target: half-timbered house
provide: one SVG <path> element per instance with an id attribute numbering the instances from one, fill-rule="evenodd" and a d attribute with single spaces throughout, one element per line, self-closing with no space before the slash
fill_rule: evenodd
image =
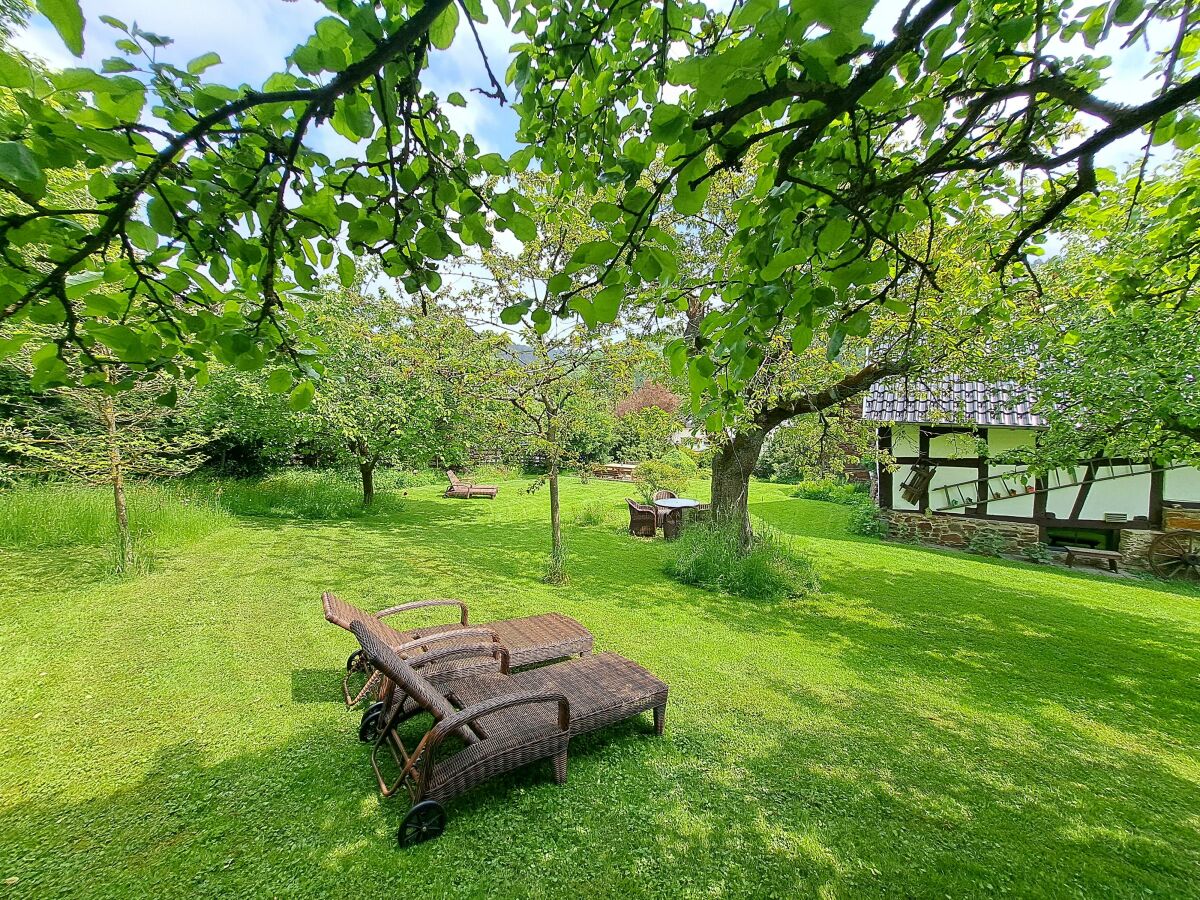
<path id="1" fill-rule="evenodd" d="M 1039 441 L 1047 425 L 1032 409 L 1031 397 L 1015 385 L 981 383 L 952 377 L 921 385 L 899 382 L 877 384 L 864 399 L 863 419 L 876 423 L 881 460 L 876 469 L 877 498 L 894 536 L 964 547 L 982 530 L 1002 537 L 1013 551 L 1040 541 L 1051 548 L 1079 546 L 1118 551 L 1134 566 L 1150 538 L 1171 524 L 1172 517 L 1190 521 L 1200 516 L 1200 470 L 1187 465 L 1157 465 L 1134 459 L 1092 459 L 1036 477 L 1013 458 Z"/>

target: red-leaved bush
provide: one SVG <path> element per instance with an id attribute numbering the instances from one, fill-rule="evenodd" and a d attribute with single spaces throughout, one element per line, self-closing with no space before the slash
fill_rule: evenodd
<path id="1" fill-rule="evenodd" d="M 681 404 L 681 399 L 668 388 L 656 382 L 648 381 L 634 391 L 630 395 L 618 402 L 615 411 L 618 418 L 623 418 L 628 415 L 650 407 L 658 407 L 669 413 L 673 413 Z"/>

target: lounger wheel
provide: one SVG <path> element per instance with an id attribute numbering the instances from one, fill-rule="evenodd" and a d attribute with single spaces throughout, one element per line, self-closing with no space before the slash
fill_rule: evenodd
<path id="1" fill-rule="evenodd" d="M 427 800 L 416 804 L 408 812 L 398 830 L 397 838 L 400 847 L 408 847 L 437 837 L 444 832 L 448 816 L 443 806 L 436 801 Z"/>
<path id="2" fill-rule="evenodd" d="M 350 673 L 366 671 L 366 662 L 362 649 L 357 649 L 350 654 L 346 663 L 346 671 Z"/>
<path id="3" fill-rule="evenodd" d="M 362 717 L 359 730 L 359 740 L 368 743 L 373 743 L 378 739 L 385 710 L 385 704 L 381 702 L 375 702 L 366 709 Z"/>

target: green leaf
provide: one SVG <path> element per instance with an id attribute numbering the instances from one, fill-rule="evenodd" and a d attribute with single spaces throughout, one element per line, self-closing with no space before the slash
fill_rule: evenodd
<path id="1" fill-rule="evenodd" d="M 439 49 L 447 49 L 451 46 L 459 21 L 459 16 L 457 5 L 452 2 L 434 21 L 429 31 L 430 42 Z"/>
<path id="2" fill-rule="evenodd" d="M 761 276 L 764 282 L 770 282 L 779 278 L 785 271 L 793 266 L 806 260 L 808 255 L 803 248 L 792 248 L 776 256 L 762 269 Z"/>
<path id="3" fill-rule="evenodd" d="M 1130 25 L 1137 21 L 1144 10 L 1144 0 L 1116 0 L 1112 5 L 1112 20 L 1119 25 Z"/>
<path id="4" fill-rule="evenodd" d="M 82 56 L 84 47 L 83 33 L 84 19 L 78 0 L 36 0 L 36 8 L 50 21 L 69 50 L 77 57 Z"/>
<path id="5" fill-rule="evenodd" d="M 102 63 L 101 70 L 104 73 L 122 73 L 136 70 L 136 66 L 128 60 L 118 57 L 106 58 Z"/>
<path id="6" fill-rule="evenodd" d="M 460 92 L 455 91 L 450 93 L 447 98 L 447 102 L 456 107 L 466 107 L 466 100 Z"/>
<path id="7" fill-rule="evenodd" d="M 620 285 L 611 285 L 600 291 L 593 300 L 594 309 L 597 320 L 606 323 L 611 323 L 616 321 L 624 294 L 624 287 Z"/>
<path id="8" fill-rule="evenodd" d="M 845 331 L 840 326 L 836 326 L 831 329 L 827 347 L 827 356 L 828 360 L 832 361 L 838 358 L 846 335 Z"/>
<path id="9" fill-rule="evenodd" d="M 10 141 L 0 142 L 0 178 L 23 189 L 27 192 L 40 197 L 45 187 L 45 177 L 37 161 L 23 143 Z"/>
<path id="10" fill-rule="evenodd" d="M 590 210 L 590 214 L 595 221 L 606 224 L 618 221 L 622 216 L 622 211 L 620 207 L 613 203 L 605 201 L 598 201 L 591 206 Z"/>
<path id="11" fill-rule="evenodd" d="M 348 255 L 340 255 L 337 264 L 337 270 L 340 284 L 347 289 L 352 286 L 355 280 L 356 270 L 354 259 Z"/>
<path id="12" fill-rule="evenodd" d="M 512 326 L 518 324 L 522 319 L 528 308 L 528 303 L 522 303 L 509 306 L 502 310 L 500 314 L 500 319 L 503 324 Z"/>
<path id="13" fill-rule="evenodd" d="M 841 248 L 852 233 L 851 223 L 845 219 L 839 218 L 830 219 L 817 239 L 817 248 L 826 254 L 830 254 Z"/>
<path id="14" fill-rule="evenodd" d="M 802 323 L 796 325 L 793 330 L 791 336 L 791 344 L 793 352 L 797 354 L 801 354 L 810 346 L 813 335 L 813 329 Z"/>
<path id="15" fill-rule="evenodd" d="M 199 74 L 211 67 L 221 63 L 221 57 L 215 52 L 210 51 L 199 56 L 193 59 L 187 63 L 187 71 L 191 74 Z"/>
<path id="16" fill-rule="evenodd" d="M 594 265 L 607 262 L 616 254 L 618 247 L 613 241 L 602 239 L 583 243 L 577 247 L 572 256 L 568 268 L 577 268 L 588 265 Z"/>
<path id="17" fill-rule="evenodd" d="M 299 411 L 304 409 L 311 405 L 315 395 L 315 386 L 310 379 L 303 380 L 293 388 L 289 396 L 289 407 L 294 411 Z"/>
<path id="18" fill-rule="evenodd" d="M 156 404 L 164 407 L 173 408 L 177 405 L 178 397 L 176 386 L 172 385 L 167 391 L 155 398 Z"/>
<path id="19" fill-rule="evenodd" d="M 158 247 L 158 234 L 152 227 L 139 220 L 130 220 L 126 225 L 126 232 L 133 244 L 140 249 L 146 252 L 151 252 Z"/>
<path id="20" fill-rule="evenodd" d="M 514 211 L 504 219 L 508 230 L 524 243 L 535 241 L 538 235 L 538 229 L 533 219 L 519 211 Z"/>
<path id="21" fill-rule="evenodd" d="M 151 226 L 158 233 L 165 236 L 171 236 L 175 230 L 175 222 L 168 206 L 160 197 L 152 197 L 147 204 L 146 210 L 148 219 Z"/>
<path id="22" fill-rule="evenodd" d="M 335 131 L 352 142 L 357 142 L 372 135 L 375 128 L 375 122 L 370 103 L 361 93 L 351 93 L 338 100 L 335 106 L 335 111 L 331 121 Z"/>
<path id="23" fill-rule="evenodd" d="M 293 374 L 289 369 L 280 367 L 274 370 L 267 380 L 267 387 L 270 392 L 274 394 L 281 394 L 287 392 L 292 388 L 294 380 Z"/>
<path id="24" fill-rule="evenodd" d="M 553 276 L 547 281 L 547 291 L 551 294 L 560 294 L 570 290 L 572 286 L 573 281 L 570 275 L 560 273 Z"/>

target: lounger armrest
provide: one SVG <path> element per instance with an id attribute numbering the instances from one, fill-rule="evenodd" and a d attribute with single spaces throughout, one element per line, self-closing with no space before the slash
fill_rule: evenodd
<path id="1" fill-rule="evenodd" d="M 413 669 L 419 669 L 429 664 L 443 660 L 464 656 L 472 656 L 483 655 L 499 659 L 501 674 L 507 674 L 509 670 L 509 651 L 497 642 L 480 642 L 472 645 L 450 646 L 428 651 L 412 658 L 406 660 Z"/>
<path id="2" fill-rule="evenodd" d="M 439 632 L 423 637 L 417 638 L 398 645 L 393 645 L 392 649 L 407 660 L 406 655 L 409 651 L 453 640 L 460 640 L 464 638 L 485 638 L 499 644 L 499 635 L 491 628 L 480 626 L 461 628 Z"/>
<path id="3" fill-rule="evenodd" d="M 378 611 L 374 615 L 380 619 L 402 612 L 421 608 L 437 606 L 457 606 L 461 609 L 460 624 L 464 626 L 468 625 L 468 609 L 465 603 L 459 600 L 449 599 L 436 599 L 432 600 L 419 601 L 402 604 Z"/>
<path id="4" fill-rule="evenodd" d="M 511 707 L 523 704 L 550 702 L 557 702 L 559 709 L 559 728 L 564 731 L 568 730 L 570 723 L 569 701 L 565 695 L 557 692 L 517 692 L 485 700 L 464 709 L 438 722 L 430 732 L 430 750 L 434 748 L 447 736 L 453 733 L 458 729 L 469 724 L 481 716 L 501 711 Z"/>

